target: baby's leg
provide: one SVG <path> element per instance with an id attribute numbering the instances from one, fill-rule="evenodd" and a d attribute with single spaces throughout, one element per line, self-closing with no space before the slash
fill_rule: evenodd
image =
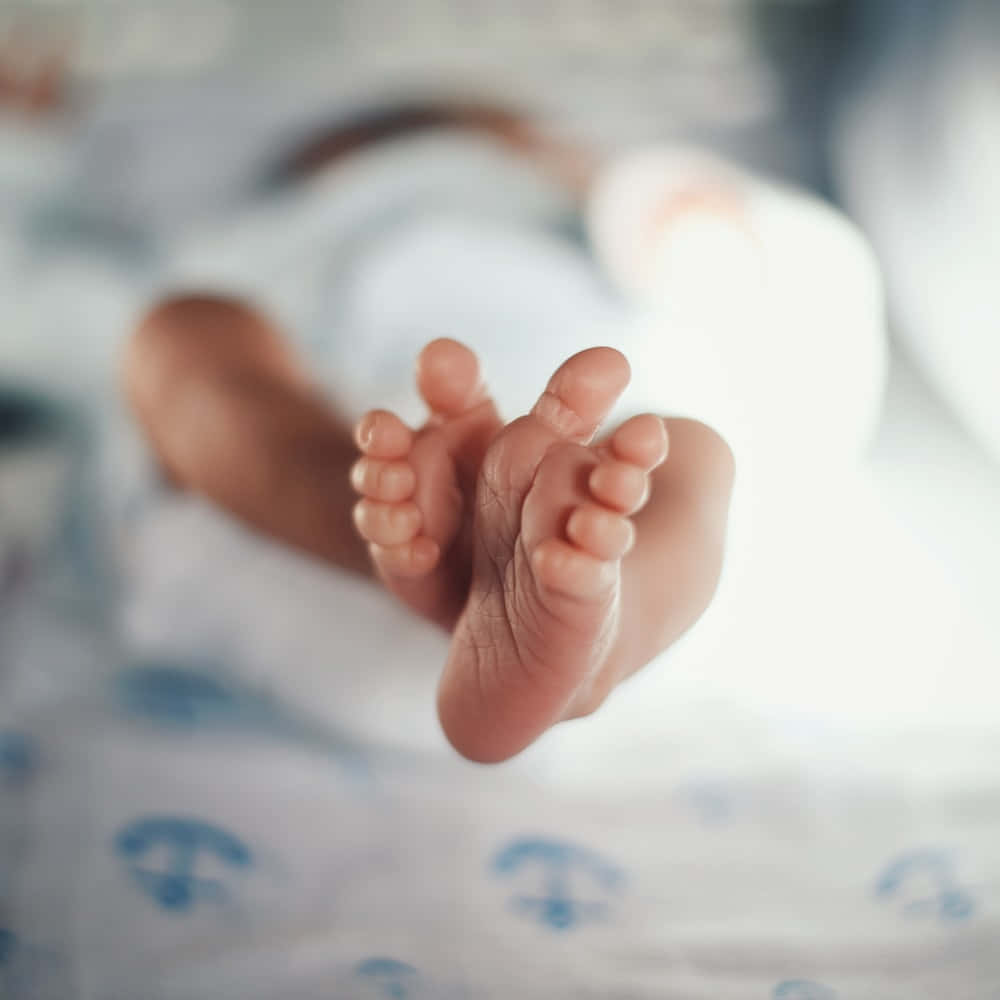
<path id="1" fill-rule="evenodd" d="M 241 302 L 218 297 L 189 295 L 165 300 L 147 314 L 125 348 L 122 367 L 124 390 L 163 466 L 177 484 L 209 498 L 256 529 L 340 567 L 370 575 L 369 557 L 350 520 L 353 498 L 347 474 L 356 456 L 350 425 L 314 388 L 290 345 L 266 317 Z"/>
<path id="2" fill-rule="evenodd" d="M 435 571 L 449 603 L 453 641 L 440 688 L 439 708 L 444 728 L 460 752 L 479 760 L 510 757 L 558 720 L 592 711 L 617 682 L 647 662 L 695 621 L 709 601 L 720 566 L 732 467 L 728 449 L 714 433 L 697 423 L 639 417 L 596 446 L 589 442 L 629 377 L 623 357 L 607 349 L 582 352 L 561 367 L 531 413 L 503 429 L 460 345 L 438 341 L 439 358 L 427 358 L 421 388 L 433 411 L 423 452 L 408 437 L 401 490 L 419 509 L 414 535 L 426 524 L 437 548 L 425 567 L 403 567 L 415 594 Z M 356 455 L 347 426 L 311 386 L 284 342 L 262 317 L 236 302 L 190 297 L 167 302 L 151 312 L 133 339 L 125 358 L 125 386 L 166 467 L 177 481 L 208 496 L 261 530 L 340 566 L 368 571 L 368 557 L 352 526 L 348 471 Z M 450 498 L 459 516 L 441 518 L 440 497 Z M 658 467 L 667 429 L 671 458 Z M 355 483 L 369 489 L 370 482 L 362 465 Z M 438 560 L 443 549 L 451 554 L 446 567 Z M 631 516 L 648 492 L 646 508 Z"/>

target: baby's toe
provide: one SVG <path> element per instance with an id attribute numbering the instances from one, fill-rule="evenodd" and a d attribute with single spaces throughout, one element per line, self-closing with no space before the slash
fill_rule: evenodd
<path id="1" fill-rule="evenodd" d="M 613 459 L 607 459 L 599 463 L 590 474 L 588 484 L 592 497 L 600 503 L 621 513 L 632 514 L 642 507 L 648 497 L 649 491 L 648 472 L 638 465 Z"/>
<path id="2" fill-rule="evenodd" d="M 480 377 L 479 364 L 475 354 L 463 344 L 447 338 L 440 338 L 426 345 L 419 356 L 417 363 L 417 379 L 418 389 L 432 413 L 445 418 L 457 416 L 484 401 L 487 397 L 486 389 Z"/>
<path id="3" fill-rule="evenodd" d="M 417 536 L 422 524 L 422 513 L 413 501 L 406 501 L 399 503 L 387 503 L 364 498 L 356 504 L 353 511 L 354 521 L 358 531 L 366 541 L 385 547 L 399 546 L 409 542 Z"/>
<path id="4" fill-rule="evenodd" d="M 389 461 L 362 456 L 353 466 L 350 472 L 350 481 L 356 492 L 369 499 L 386 502 L 397 503 L 411 498 L 416 488 L 416 475 L 412 467 L 407 461 L 399 460 Z"/>
<path id="5" fill-rule="evenodd" d="M 532 415 L 552 432 L 567 440 L 582 443 L 589 442 L 628 383 L 630 376 L 630 368 L 624 356 L 614 348 L 598 347 L 579 352 L 561 365 L 550 379 L 546 388 L 532 410 Z"/>
<path id="6" fill-rule="evenodd" d="M 610 440 L 611 450 L 615 457 L 624 462 L 638 466 L 645 470 L 650 471 L 660 465 L 666 458 L 668 450 L 668 436 L 664 420 L 655 414 L 645 413 L 633 417 L 625 422 L 615 431 Z"/>
<path id="7" fill-rule="evenodd" d="M 373 410 L 364 415 L 355 427 L 355 440 L 362 453 L 371 458 L 391 460 L 404 458 L 409 452 L 413 443 L 413 432 L 393 413 L 383 410 Z"/>
<path id="8" fill-rule="evenodd" d="M 634 526 L 628 518 L 619 513 L 593 503 L 588 503 L 575 508 L 568 521 L 566 531 L 568 538 L 583 551 L 601 560 L 618 560 L 629 551 L 634 541 Z"/>
<path id="9" fill-rule="evenodd" d="M 540 543 L 533 552 L 531 559 L 535 578 L 543 587 L 569 597 L 581 600 L 593 600 L 608 592 L 617 581 L 618 565 L 616 561 L 605 561 L 590 554 L 561 539 L 551 538 Z"/>
<path id="10" fill-rule="evenodd" d="M 370 545 L 369 550 L 372 560 L 381 573 L 388 576 L 407 577 L 420 577 L 434 570 L 439 562 L 440 547 L 432 540 L 424 536 L 419 536 L 406 543 L 395 546 Z"/>

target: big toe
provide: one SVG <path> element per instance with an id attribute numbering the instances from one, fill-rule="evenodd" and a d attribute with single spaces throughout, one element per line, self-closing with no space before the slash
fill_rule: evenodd
<path id="1" fill-rule="evenodd" d="M 421 395 L 432 413 L 442 418 L 451 418 L 461 414 L 487 399 L 487 393 L 480 375 L 478 359 L 471 349 L 453 339 L 441 338 L 431 342 L 424 347 L 417 360 L 417 384 Z"/>
<path id="2" fill-rule="evenodd" d="M 608 347 L 586 349 L 571 357 L 556 370 L 532 411 L 532 415 L 554 433 L 567 440 L 582 443 L 589 442 L 627 385 L 631 374 L 628 361 L 619 351 Z"/>
<path id="3" fill-rule="evenodd" d="M 468 347 L 456 341 L 443 338 L 431 342 L 422 350 L 417 363 L 417 379 L 418 389 L 431 411 L 430 425 L 439 430 L 446 450 L 456 465 L 460 486 L 466 491 L 471 490 L 486 450 L 503 425 L 481 375 L 477 357 Z"/>

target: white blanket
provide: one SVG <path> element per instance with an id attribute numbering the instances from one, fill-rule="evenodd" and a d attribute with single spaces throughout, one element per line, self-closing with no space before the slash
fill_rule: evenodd
<path id="1" fill-rule="evenodd" d="M 121 594 L 111 634 L 68 614 L 85 604 L 34 604 L 13 635 L 6 617 L 0 717 L 0 996 L 94 1000 L 592 997 L 753 1000 L 995 1000 L 1000 994 L 1000 868 L 995 670 L 1000 640 L 987 606 L 1000 560 L 986 561 L 995 489 L 942 418 L 912 407 L 913 387 L 896 380 L 877 451 L 859 465 L 842 458 L 828 477 L 761 476 L 739 494 L 731 557 L 718 600 L 698 629 L 623 689 L 594 718 L 560 727 L 515 762 L 490 770 L 461 763 L 446 747 L 433 718 L 433 689 L 446 638 L 410 617 L 376 589 L 264 543 L 199 502 L 160 491 L 120 425 L 105 437 L 106 503 Z M 527 179 L 513 207 L 474 193 L 492 188 L 478 151 L 464 175 L 482 209 L 470 215 L 470 196 L 416 215 L 391 215 L 346 253 L 336 194 L 322 188 L 174 253 L 173 277 L 204 277 L 251 289 L 294 327 L 330 383 L 355 408 L 388 402 L 414 413 L 408 365 L 428 335 L 459 335 L 481 348 L 502 404 L 516 413 L 567 351 L 609 336 L 642 363 L 648 339 L 626 305 L 605 289 L 582 248 L 558 235 L 565 208 Z M 936 468 L 963 497 L 965 525 L 978 525 L 980 562 L 950 522 L 947 495 L 907 505 L 907 480 L 927 467 L 927 440 L 943 453 Z M 679 395 L 698 406 L 681 369 L 643 383 L 622 409 L 674 409 Z"/>

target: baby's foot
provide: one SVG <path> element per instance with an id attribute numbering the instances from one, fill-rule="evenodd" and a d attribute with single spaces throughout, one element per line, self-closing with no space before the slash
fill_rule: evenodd
<path id="1" fill-rule="evenodd" d="M 374 566 L 386 587 L 418 613 L 452 630 L 468 597 L 473 562 L 472 507 L 477 477 L 486 449 L 503 426 L 481 380 L 477 358 L 466 346 L 445 338 L 427 344 L 417 362 L 417 384 L 430 412 L 426 425 L 415 433 L 393 414 L 383 410 L 369 411 L 356 426 L 356 440 L 363 454 L 350 473 L 353 486 L 363 497 L 355 507 L 355 525 L 368 544 Z"/>
<path id="2" fill-rule="evenodd" d="M 607 685 L 619 632 L 622 592 L 622 559 L 634 541 L 631 517 L 648 498 L 650 472 L 666 458 L 667 436 L 663 420 L 649 413 L 630 419 L 602 443 L 591 445 L 592 438 L 630 378 L 626 358 L 610 348 L 596 348 L 574 355 L 557 370 L 530 414 L 511 423 L 498 434 L 484 456 L 477 484 L 472 527 L 473 561 L 468 600 L 456 626 L 439 693 L 439 713 L 446 733 L 462 754 L 481 761 L 500 761 L 520 751 L 556 721 L 588 710 Z"/>
<path id="3" fill-rule="evenodd" d="M 531 413 L 504 428 L 480 381 L 475 356 L 457 342 L 444 340 L 427 345 L 418 364 L 418 385 L 433 415 L 416 434 L 391 413 L 372 410 L 358 425 L 357 438 L 363 454 L 352 472 L 352 482 L 363 495 L 354 517 L 384 584 L 418 612 L 454 630 L 438 707 L 446 733 L 464 755 L 487 762 L 514 755 L 555 722 L 587 709 L 607 682 L 601 679 L 618 637 L 622 561 L 635 536 L 630 518 L 647 499 L 649 473 L 666 458 L 667 438 L 663 421 L 650 413 L 630 419 L 604 441 L 591 446 L 591 439 L 629 380 L 629 366 L 621 354 L 605 347 L 584 351 L 561 365 Z"/>

